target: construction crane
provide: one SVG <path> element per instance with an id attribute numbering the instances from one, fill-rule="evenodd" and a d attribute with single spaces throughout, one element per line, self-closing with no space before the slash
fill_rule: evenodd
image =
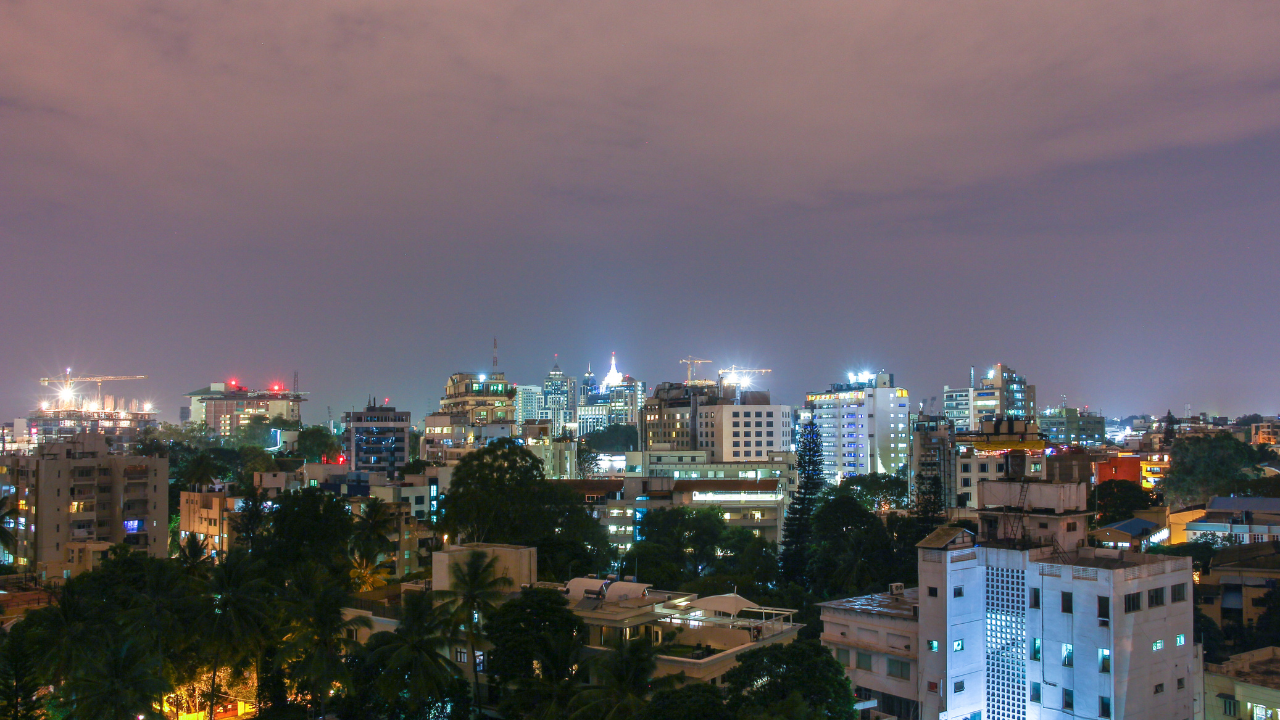
<path id="1" fill-rule="evenodd" d="M 719 370 L 719 374 L 722 379 L 727 380 L 730 384 L 739 385 L 749 385 L 751 376 L 764 375 L 773 371 L 769 369 L 740 367 L 736 365 L 732 365 L 728 368 Z"/>
<path id="2" fill-rule="evenodd" d="M 687 384 L 693 384 L 694 380 L 693 379 L 696 365 L 713 362 L 710 360 L 698 358 L 691 355 L 686 358 L 680 360 L 680 363 L 688 365 L 687 372 Z"/>
<path id="3" fill-rule="evenodd" d="M 741 404 L 742 388 L 750 386 L 752 376 L 760 376 L 772 372 L 771 369 L 739 367 L 735 364 L 719 371 L 720 380 L 722 384 L 726 382 L 734 387 L 734 404 Z"/>
<path id="4" fill-rule="evenodd" d="M 98 401 L 102 402 L 102 382 L 107 381 L 140 380 L 147 379 L 146 375 L 128 376 L 72 376 L 71 368 L 67 368 L 65 375 L 52 378 L 41 378 L 39 382 L 43 387 L 55 383 L 63 384 L 64 390 L 68 391 L 75 382 L 93 382 L 97 384 L 98 394 Z"/>

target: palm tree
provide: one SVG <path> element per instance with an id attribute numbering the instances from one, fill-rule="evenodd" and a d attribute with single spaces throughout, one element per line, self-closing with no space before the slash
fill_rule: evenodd
<path id="1" fill-rule="evenodd" d="M 380 498 L 371 496 L 365 504 L 363 512 L 357 519 L 354 526 L 351 544 L 355 552 L 374 564 L 379 564 L 378 554 L 394 549 L 394 545 L 387 535 L 396 531 L 397 522 L 395 513 L 391 506 Z"/>
<path id="2" fill-rule="evenodd" d="M 481 551 L 471 551 L 463 561 L 449 566 L 451 588 L 437 592 L 437 596 L 444 600 L 451 610 L 456 626 L 461 628 L 468 644 L 473 680 L 473 705 L 478 715 L 480 706 L 479 675 L 475 663 L 475 648 L 482 635 L 482 622 L 484 617 L 493 611 L 513 584 L 510 577 L 496 575 L 497 556 L 488 557 Z"/>
<path id="3" fill-rule="evenodd" d="M 639 638 L 628 642 L 619 637 L 610 653 L 601 656 L 595 665 L 595 674 L 601 682 L 585 689 L 574 698 L 570 706 L 573 712 L 569 720 L 626 720 L 637 717 L 645 706 L 647 699 L 653 692 L 677 685 L 683 678 L 683 674 L 665 676 L 656 680 L 651 678 L 656 668 L 656 649 L 647 639 Z"/>
<path id="4" fill-rule="evenodd" d="M 355 554 L 351 559 L 352 566 L 350 572 L 351 581 L 356 591 L 363 592 L 385 586 L 390 575 L 389 571 L 384 567 L 375 564 L 361 554 Z"/>
<path id="5" fill-rule="evenodd" d="M 421 700 L 438 699 L 447 696 L 459 674 L 457 668 L 448 659 L 447 655 L 457 627 L 446 605 L 433 605 L 431 594 L 427 592 L 412 592 L 403 594 L 401 625 L 393 632 L 380 632 L 371 637 L 366 646 L 370 651 L 370 661 L 384 670 L 379 682 L 379 690 L 389 702 L 404 696 Z"/>
<path id="6" fill-rule="evenodd" d="M 285 605 L 286 623 L 283 640 L 277 655 L 277 662 L 286 669 L 295 688 L 306 693 L 323 714 L 325 705 L 337 686 L 346 684 L 349 678 L 343 657 L 360 645 L 354 636 L 357 630 L 372 628 L 370 618 L 363 616 L 344 618 L 343 608 L 348 604 L 348 587 L 346 582 L 335 582 L 333 577 L 327 577 L 314 565 L 302 569 L 289 583 Z"/>
<path id="7" fill-rule="evenodd" d="M 57 591 L 52 605 L 29 613 L 23 621 L 33 625 L 32 632 L 36 640 L 36 646 L 43 649 L 37 657 L 37 668 L 41 678 L 49 685 L 59 684 L 71 676 L 79 674 L 90 662 L 89 650 L 98 642 L 93 621 L 94 604 L 82 593 L 75 589 L 81 586 L 68 584 L 63 586 Z"/>
<path id="8" fill-rule="evenodd" d="M 16 555 L 16 537 L 13 531 L 13 527 L 19 510 L 10 502 L 14 495 L 8 494 L 0 498 L 0 546 L 11 556 Z"/>
<path id="9" fill-rule="evenodd" d="M 257 549 L 261 545 L 263 537 L 269 528 L 271 519 L 270 508 L 270 496 L 265 488 L 250 488 L 238 505 L 236 514 L 229 520 L 231 529 L 236 535 L 235 542 L 251 552 Z"/>
<path id="10" fill-rule="evenodd" d="M 171 684 L 164 678 L 163 665 L 158 656 L 145 650 L 142 644 L 133 639 L 111 638 L 86 670 L 75 674 L 59 687 L 54 696 L 54 704 L 59 716 L 69 720 L 163 720 L 164 716 L 159 707 L 161 700 L 171 689 Z"/>
<path id="11" fill-rule="evenodd" d="M 258 575 L 256 566 L 244 550 L 236 550 L 224 557 L 223 561 L 211 569 L 203 589 L 203 611 L 200 616 L 198 635 L 203 638 L 206 651 L 212 659 L 208 695 L 208 718 L 212 720 L 214 713 L 218 673 L 221 668 L 257 657 L 266 639 L 267 617 L 266 603 L 270 586 L 265 579 Z"/>
<path id="12" fill-rule="evenodd" d="M 582 653 L 585 638 L 583 634 L 543 633 L 535 639 L 533 656 L 537 664 L 535 678 L 516 680 L 517 694 L 522 703 L 527 703 L 536 709 L 529 717 L 538 720 L 559 720 L 566 717 L 574 697 L 586 687 L 581 683 L 583 660 Z"/>
<path id="13" fill-rule="evenodd" d="M 183 574 L 189 577 L 198 579 L 207 577 L 210 569 L 213 564 L 213 558 L 208 552 L 207 542 L 198 538 L 196 533 L 188 533 L 186 540 L 179 546 L 176 558 L 178 565 L 182 568 Z"/>

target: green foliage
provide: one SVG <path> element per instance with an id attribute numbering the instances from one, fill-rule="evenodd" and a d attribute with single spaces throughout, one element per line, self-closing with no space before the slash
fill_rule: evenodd
<path id="1" fill-rule="evenodd" d="M 598 453 L 619 453 L 635 451 L 639 450 L 638 439 L 638 432 L 636 426 L 628 424 L 612 424 L 602 429 L 583 436 L 584 443 L 592 450 Z"/>
<path id="2" fill-rule="evenodd" d="M 892 576 L 893 547 L 885 524 L 853 495 L 841 492 L 823 503 L 813 515 L 812 523 L 814 543 L 809 566 L 806 573 L 810 588 L 821 597 L 856 595 L 882 588 Z"/>
<path id="3" fill-rule="evenodd" d="M 843 720 L 855 719 L 853 691 L 842 667 L 818 641 L 798 640 L 788 644 L 773 644 L 738 654 L 738 664 L 724 675 L 730 707 L 735 709 L 755 707 L 764 708 L 788 701 L 791 695 L 796 694 L 808 706 L 819 712 L 821 717 Z"/>
<path id="4" fill-rule="evenodd" d="M 524 588 L 520 595 L 497 608 L 488 619 L 484 630 L 492 647 L 488 661 L 488 672 L 500 682 L 530 681 L 539 678 L 553 682 L 573 679 L 571 667 L 553 663 L 550 667 L 543 659 L 573 655 L 585 643 L 586 625 L 568 606 L 568 602 L 560 592 L 548 589 Z"/>
<path id="5" fill-rule="evenodd" d="M 1232 424 L 1243 427 L 1249 427 L 1255 424 L 1263 423 L 1268 421 L 1269 419 L 1258 413 L 1251 413 L 1238 417 Z"/>
<path id="6" fill-rule="evenodd" d="M 699 682 L 689 684 L 679 688 L 665 690 L 655 693 L 647 707 L 641 715 L 642 720 L 734 720 L 734 715 L 726 706 L 723 694 L 717 687 Z"/>
<path id="7" fill-rule="evenodd" d="M 1202 534 L 1193 541 L 1171 545 L 1148 545 L 1145 549 L 1145 553 L 1152 554 L 1191 557 L 1196 570 L 1203 573 L 1207 573 L 1219 548 L 1228 543 L 1225 540 Z"/>
<path id="8" fill-rule="evenodd" d="M 600 466 L 600 453 L 591 448 L 589 444 L 584 441 L 577 444 L 576 459 L 578 479 L 588 479 L 594 477 L 599 474 Z"/>
<path id="9" fill-rule="evenodd" d="M 3 644 L 0 648 L 0 717 L 4 720 L 37 720 L 44 717 L 44 699 L 41 694 L 43 689 L 36 667 L 36 658 L 42 651 L 31 635 L 32 624 L 19 622 L 3 639 Z"/>
<path id="10" fill-rule="evenodd" d="M 801 430 L 796 457 L 798 480 L 797 489 L 787 509 L 782 531 L 782 545 L 779 555 L 779 575 L 783 582 L 803 583 L 809 565 L 813 535 L 811 525 L 812 514 L 820 501 L 820 495 L 827 485 L 824 473 L 819 431 L 811 420 Z"/>
<path id="11" fill-rule="evenodd" d="M 337 438 L 326 426 L 315 425 L 305 427 L 299 431 L 296 448 L 297 452 L 310 462 L 320 462 L 327 458 L 331 460 L 335 459 L 341 454 L 342 448 Z"/>
<path id="12" fill-rule="evenodd" d="M 1227 431 L 1211 436 L 1196 436 L 1177 439 L 1170 451 L 1170 468 L 1163 485 L 1166 495 L 1175 501 L 1184 505 L 1202 502 L 1215 495 L 1254 495 L 1261 486 L 1255 486 L 1254 479 L 1261 474 L 1257 465 L 1275 458 L 1275 453 L 1266 448 L 1257 448 L 1236 439 Z"/>
<path id="13" fill-rule="evenodd" d="M 233 439 L 232 445 L 236 447 L 255 446 L 261 448 L 266 447 L 269 441 L 272 428 L 270 420 L 264 417 L 255 415 L 250 417 L 248 422 L 240 424 L 236 429 Z"/>
<path id="14" fill-rule="evenodd" d="M 611 556 L 606 532 L 581 503 L 581 498 L 569 487 L 546 479 L 539 459 L 513 439 L 504 438 L 465 456 L 454 469 L 449 492 L 440 501 L 441 527 L 454 538 L 468 542 L 498 542 L 539 547 L 541 563 L 545 558 L 549 566 L 575 574 L 592 571 L 605 565 Z M 555 553 L 544 555 L 544 548 Z"/>
<path id="15" fill-rule="evenodd" d="M 570 720 L 629 720 L 640 717 L 651 694 L 675 687 L 682 680 L 682 675 L 670 675 L 656 679 L 652 677 L 656 667 L 657 649 L 646 639 L 640 638 L 627 642 L 620 639 L 614 644 L 613 651 L 598 656 L 592 666 L 592 677 L 595 683 L 578 693 L 570 704 Z"/>
<path id="16" fill-rule="evenodd" d="M 408 475 L 419 475 L 425 473 L 426 469 L 432 465 L 429 462 L 420 458 L 416 458 L 409 461 L 401 467 L 400 472 L 401 477 Z"/>
<path id="17" fill-rule="evenodd" d="M 1108 480 L 1097 485 L 1095 492 L 1095 501 L 1099 525 L 1106 525 L 1134 517 L 1136 512 L 1154 506 L 1155 499 L 1150 492 L 1137 483 L 1127 480 Z"/>
<path id="18" fill-rule="evenodd" d="M 481 626 L 496 610 L 498 605 L 511 589 L 512 581 L 507 576 L 498 576 L 496 572 L 497 556 L 487 557 L 483 552 L 471 551 L 463 561 L 449 566 L 450 588 L 436 592 L 437 597 L 445 602 L 451 614 L 453 626 L 460 628 L 468 646 L 468 657 L 474 664 L 476 647 L 483 636 Z M 473 672 L 473 698 L 479 700 L 479 672 Z"/>
<path id="19" fill-rule="evenodd" d="M 838 490 L 853 497 L 870 510 L 874 511 L 892 508 L 905 508 L 909 501 L 907 480 L 897 475 L 877 472 L 866 474 L 846 474 L 841 481 Z"/>
<path id="20" fill-rule="evenodd" d="M 1203 644 L 1204 662 L 1219 663 L 1226 661 L 1229 656 L 1226 647 L 1226 638 L 1221 628 L 1199 608 L 1196 604 L 1194 608 L 1193 625 L 1194 641 Z"/>

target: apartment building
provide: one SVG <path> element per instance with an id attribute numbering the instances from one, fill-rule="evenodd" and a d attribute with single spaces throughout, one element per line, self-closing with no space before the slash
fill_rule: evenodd
<path id="1" fill-rule="evenodd" d="M 202 423 L 223 436 L 233 436 L 242 425 L 246 425 L 255 417 L 269 420 L 278 417 L 297 424 L 301 423 L 301 403 L 306 400 L 302 393 L 293 392 L 280 385 L 275 385 L 268 389 L 252 390 L 233 379 L 227 382 L 215 382 L 185 395 L 191 399 L 189 418 L 191 422 Z"/>
<path id="2" fill-rule="evenodd" d="M 956 456 L 956 436 L 954 423 L 944 415 L 921 415 L 913 418 L 911 424 L 912 431 L 911 436 L 909 486 L 909 492 L 914 496 L 922 482 L 936 479 L 941 487 L 943 508 L 952 508 L 956 506 L 959 495 Z"/>
<path id="3" fill-rule="evenodd" d="M 213 557 L 218 557 L 232 548 L 237 540 L 233 520 L 240 510 L 243 498 L 235 495 L 233 489 L 223 486 L 214 486 L 190 491 L 181 491 L 179 499 L 179 542 L 185 542 L 188 536 L 194 534 Z M 256 472 L 253 479 L 254 487 L 266 491 L 271 498 L 284 492 L 296 490 L 308 484 L 304 474 L 295 472 Z"/>
<path id="4" fill-rule="evenodd" d="M 794 415 L 790 405 L 713 405 L 698 408 L 695 422 L 698 430 L 697 449 L 707 451 L 711 462 L 745 462 L 758 461 L 775 452 L 794 452 L 793 439 Z"/>
<path id="5" fill-rule="evenodd" d="M 918 545 L 919 588 L 822 604 L 823 641 L 843 663 L 860 699 L 892 717 L 925 719 L 1152 718 L 1191 720 L 1196 703 L 1199 658 L 1192 641 L 1191 559 L 1087 547 L 1084 542 L 1088 482 L 984 481 L 980 486 L 979 535 L 958 527 L 941 527 Z"/>
<path id="6" fill-rule="evenodd" d="M 908 465 L 912 431 L 909 421 L 909 397 L 907 389 L 895 387 L 893 373 L 882 372 L 878 373 L 850 374 L 848 382 L 831 384 L 829 391 L 806 394 L 806 401 L 821 437 L 824 470 L 829 481 L 836 484 L 846 475 L 868 474 L 875 472 L 893 474 Z"/>
<path id="7" fill-rule="evenodd" d="M 1034 421 L 1037 415 L 1035 386 L 1027 383 L 1025 378 L 1003 364 L 997 364 L 982 378 L 975 378 L 972 367 L 970 373 L 970 386 L 966 388 L 953 388 L 944 385 L 944 414 L 952 420 L 958 432 L 970 431 L 979 427 L 982 422 L 1000 417 Z"/>
<path id="8" fill-rule="evenodd" d="M 382 473 L 393 479 L 408 460 L 408 437 L 411 426 L 409 411 L 398 411 L 392 406 L 370 404 L 362 411 L 348 411 L 343 414 L 344 431 L 342 439 L 350 471 Z"/>
<path id="9" fill-rule="evenodd" d="M 580 493 L 589 510 L 607 530 L 610 543 L 623 553 L 641 538 L 640 521 L 650 510 L 677 507 L 719 507 L 727 524 L 746 527 L 756 535 L 776 542 L 780 539 L 785 510 L 797 483 L 793 453 L 777 453 L 761 462 L 714 462 L 707 452 L 687 452 L 653 451 L 627 453 L 615 456 L 623 471 L 606 473 L 605 477 L 565 482 Z"/>
<path id="10" fill-rule="evenodd" d="M 1280 536 L 1269 535 L 1269 540 L 1225 547 L 1219 550 L 1207 572 L 1201 573 L 1196 586 L 1196 602 L 1202 612 L 1220 626 L 1235 625 L 1240 628 L 1247 628 L 1255 624 L 1266 609 L 1263 597 L 1280 582 Z"/>
<path id="11" fill-rule="evenodd" d="M 1272 421 L 1254 424 L 1250 428 L 1251 434 L 1251 443 L 1255 445 L 1266 445 L 1275 446 L 1280 445 L 1280 422 Z"/>
<path id="12" fill-rule="evenodd" d="M 17 514 L 12 528 L 17 541 L 14 555 L 5 559 L 25 571 L 37 573 L 42 579 L 65 578 L 94 567 L 111 545 L 122 543 L 160 558 L 168 555 L 168 459 L 112 453 L 110 444 L 102 434 L 75 435 L 67 441 L 46 443 L 37 447 L 32 455 L 0 457 L 0 494 L 8 495 Z"/>
<path id="13" fill-rule="evenodd" d="M 1041 434 L 1050 442 L 1061 445 L 1076 445 L 1096 447 L 1102 446 L 1106 437 L 1105 418 L 1097 413 L 1082 409 L 1063 406 L 1042 410 L 1037 419 Z"/>
<path id="14" fill-rule="evenodd" d="M 1206 664 L 1203 675 L 1205 707 L 1204 720 L 1236 720 L 1242 718 L 1253 720 L 1268 720 L 1280 712 L 1280 647 L 1270 646 L 1231 656 L 1226 662 L 1219 664 Z"/>

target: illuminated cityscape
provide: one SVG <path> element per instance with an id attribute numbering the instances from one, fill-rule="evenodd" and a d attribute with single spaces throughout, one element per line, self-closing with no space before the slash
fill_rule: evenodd
<path id="1" fill-rule="evenodd" d="M 0 720 L 1280 720 L 1280 326 L 1275 289 L 1280 257 L 1280 7 L 1273 3 L 1027 3 L 599 2 L 449 3 L 400 0 L 62 3 L 0 2 L 0 283 L 6 298 L 0 430 Z"/>

